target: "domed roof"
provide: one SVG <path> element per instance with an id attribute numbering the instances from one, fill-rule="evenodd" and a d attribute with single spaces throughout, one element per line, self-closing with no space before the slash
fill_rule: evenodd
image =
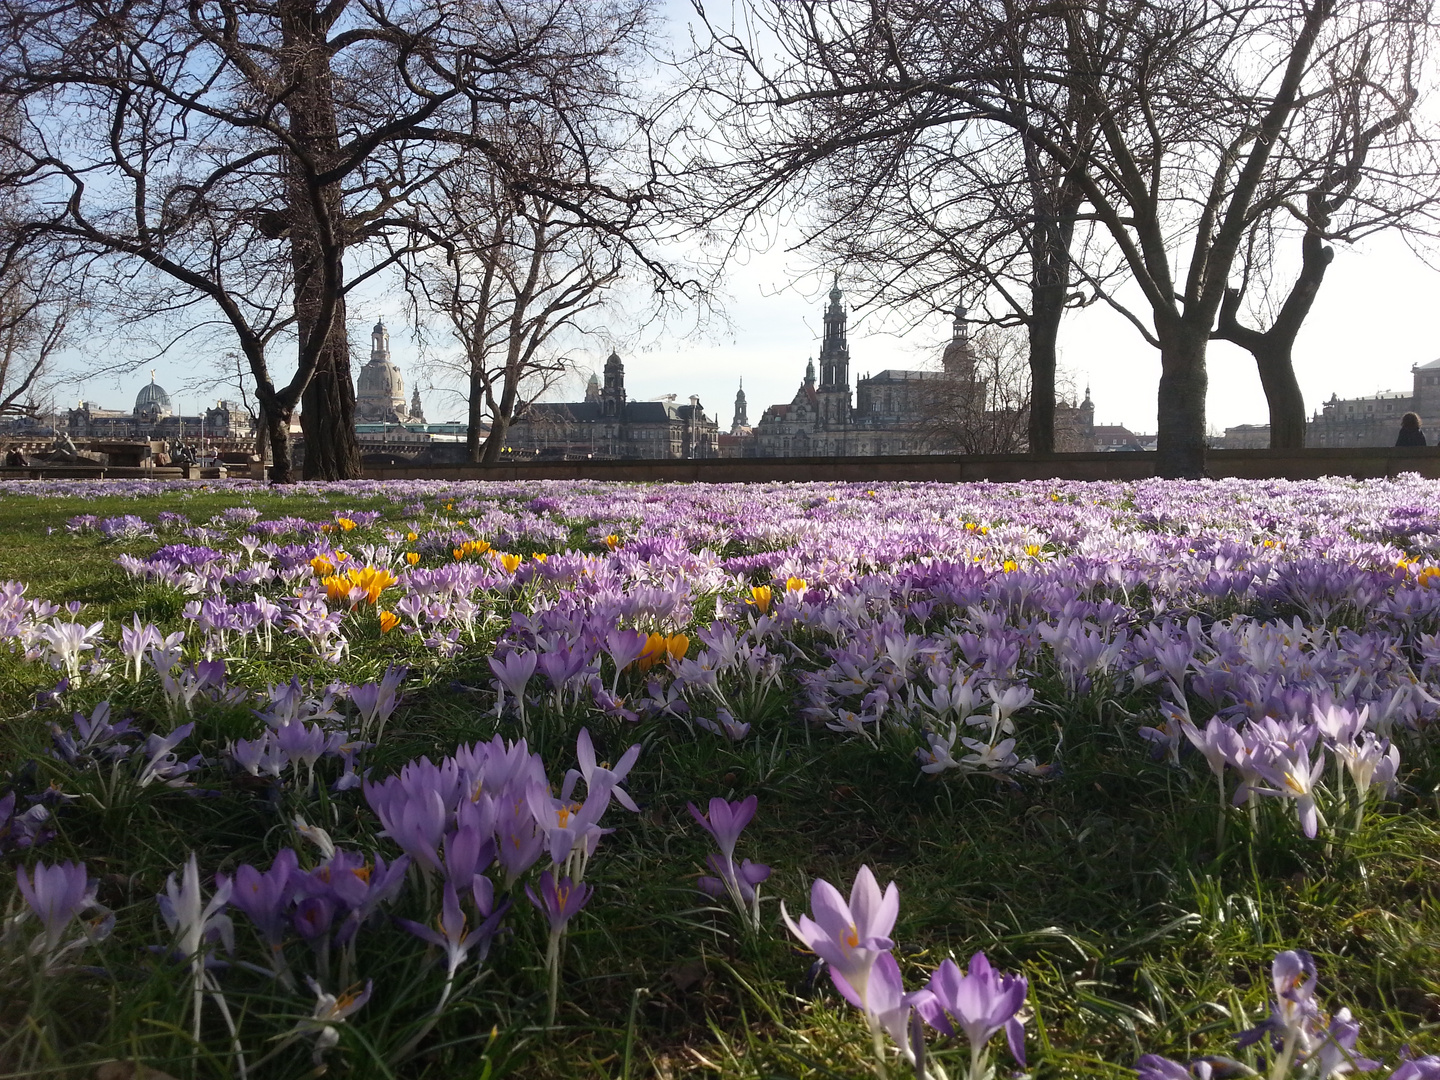
<path id="1" fill-rule="evenodd" d="M 154 382 L 152 376 L 152 382 L 143 386 L 135 401 L 135 411 L 148 407 L 152 407 L 159 410 L 162 415 L 170 415 L 173 410 L 171 399 L 167 392 L 158 384 Z"/>

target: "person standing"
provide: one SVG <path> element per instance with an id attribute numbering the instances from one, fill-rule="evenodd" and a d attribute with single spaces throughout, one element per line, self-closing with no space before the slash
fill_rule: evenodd
<path id="1" fill-rule="evenodd" d="M 1396 447 L 1427 446 L 1427 439 L 1420 425 L 1420 418 L 1415 412 L 1407 412 L 1402 418 L 1396 443 Z"/>

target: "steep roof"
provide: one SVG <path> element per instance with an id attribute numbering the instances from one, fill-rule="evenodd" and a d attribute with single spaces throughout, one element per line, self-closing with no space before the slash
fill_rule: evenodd
<path id="1" fill-rule="evenodd" d="M 893 383 L 942 379 L 947 377 L 947 373 L 934 371 L 897 369 L 885 369 L 875 374 L 858 381 L 869 384 L 884 383 Z"/>
<path id="2" fill-rule="evenodd" d="M 607 420 L 601 402 L 542 402 L 529 405 L 524 418 L 534 422 L 560 423 L 564 422 L 593 423 Z M 626 402 L 622 421 L 629 423 L 658 423 L 678 421 L 689 417 L 690 405 L 678 406 L 670 402 L 654 401 L 650 402 Z"/>

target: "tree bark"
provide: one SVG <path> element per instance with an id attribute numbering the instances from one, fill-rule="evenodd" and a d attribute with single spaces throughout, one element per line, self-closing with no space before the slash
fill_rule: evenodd
<path id="1" fill-rule="evenodd" d="M 484 444 L 481 462 L 487 465 L 497 464 L 505 443 L 510 425 L 510 417 L 508 413 L 498 412 L 492 419 L 491 428 Z"/>
<path id="2" fill-rule="evenodd" d="M 296 151 L 292 158 L 290 188 L 291 257 L 295 278 L 295 306 L 301 351 L 317 348 L 314 372 L 302 394 L 301 422 L 306 446 L 303 474 L 306 479 L 358 479 L 361 465 L 354 425 L 354 394 L 343 295 L 344 208 L 338 180 L 323 184 L 318 176 L 340 157 L 327 32 L 335 13 L 321 14 L 314 0 L 289 0 L 280 7 L 286 62 L 284 66 L 291 85 L 286 104 Z M 331 314 L 324 326 L 327 308 Z"/>
<path id="3" fill-rule="evenodd" d="M 1210 327 L 1196 325 L 1188 320 L 1157 318 L 1157 335 L 1160 341 L 1161 367 L 1157 407 L 1157 476 L 1170 479 L 1196 479 L 1204 477 L 1206 450 L 1205 412 L 1207 384 L 1206 355 Z"/>
<path id="4" fill-rule="evenodd" d="M 1079 187 L 1064 180 L 1057 185 L 1052 177 L 1046 176 L 1040 156 L 1027 146 L 1027 167 L 1031 176 L 1031 188 L 1036 220 L 1031 242 L 1031 311 L 1027 321 L 1031 385 L 1028 431 L 1029 450 L 1038 454 L 1055 452 L 1055 409 L 1058 354 L 1057 341 L 1070 284 L 1070 251 L 1081 194 Z"/>
<path id="5" fill-rule="evenodd" d="M 315 373 L 302 394 L 301 424 L 305 440 L 304 478 L 329 480 L 354 479 L 361 475 L 361 463 L 354 423 L 355 395 L 344 318 L 345 306 L 342 298 L 336 297 L 335 319 L 317 360 Z"/>
<path id="6" fill-rule="evenodd" d="M 1032 453 L 1053 453 L 1055 449 L 1055 411 L 1058 332 L 1064 308 L 1064 289 L 1049 285 L 1042 287 L 1038 285 L 1032 289 L 1032 311 L 1027 323 L 1031 385 L 1028 426 L 1028 447 Z"/>
<path id="7" fill-rule="evenodd" d="M 1292 363 L 1293 338 L 1277 337 L 1252 350 L 1269 408 L 1270 434 L 1270 447 L 1278 449 L 1303 448 L 1305 444 L 1306 424 L 1305 402 Z"/>
<path id="8" fill-rule="evenodd" d="M 271 449 L 272 463 L 269 473 L 269 479 L 272 484 L 287 484 L 293 482 L 293 466 L 290 453 L 289 431 L 292 414 L 289 410 L 274 410 L 267 408 L 262 412 L 268 429 L 268 436 Z"/>

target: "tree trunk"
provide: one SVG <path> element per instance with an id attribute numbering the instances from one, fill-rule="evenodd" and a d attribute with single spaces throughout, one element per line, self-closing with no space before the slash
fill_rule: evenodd
<path id="1" fill-rule="evenodd" d="M 1028 425 L 1028 444 L 1030 452 L 1047 454 L 1055 452 L 1055 418 L 1057 343 L 1060 322 L 1063 311 L 1063 290 L 1033 289 L 1032 313 L 1027 322 L 1031 384 Z"/>
<path id="2" fill-rule="evenodd" d="M 315 174 L 333 165 L 340 154 L 327 35 L 332 14 L 322 16 L 314 0 L 288 0 L 280 6 L 286 60 L 285 69 L 291 85 L 286 101 L 291 133 L 301 153 L 290 162 L 290 232 L 297 323 L 303 366 L 305 350 L 314 350 L 314 372 L 302 394 L 301 422 L 306 444 L 303 474 L 306 479 L 349 479 L 360 477 L 360 453 L 354 429 L 354 395 L 343 293 L 344 206 L 338 181 L 320 185 Z"/>
<path id="3" fill-rule="evenodd" d="M 469 390 L 467 416 L 468 420 L 467 441 L 467 458 L 471 463 L 480 464 L 483 460 L 483 448 L 480 433 L 480 426 L 484 413 L 485 383 L 475 362 L 472 361 L 469 383 Z"/>
<path id="4" fill-rule="evenodd" d="M 1057 187 L 1042 167 L 1037 155 L 1027 150 L 1027 162 L 1032 178 L 1032 196 L 1036 217 L 1031 244 L 1031 312 L 1027 322 L 1031 384 L 1028 429 L 1029 451 L 1036 453 L 1053 453 L 1055 449 L 1055 420 L 1057 341 L 1070 281 L 1070 250 L 1080 198 L 1078 186 L 1062 183 Z"/>
<path id="5" fill-rule="evenodd" d="M 288 410 L 266 407 L 261 412 L 267 426 L 272 459 L 269 475 L 271 484 L 287 484 L 293 482 L 289 435 L 292 413 Z"/>
<path id="6" fill-rule="evenodd" d="M 354 423 L 355 394 L 351 373 L 348 340 L 344 333 L 344 302 L 337 298 L 335 318 L 317 361 L 315 372 L 302 395 L 301 424 L 305 439 L 304 478 L 329 480 L 354 479 L 361 475 L 361 461 Z"/>
<path id="7" fill-rule="evenodd" d="M 510 419 L 508 415 L 497 414 L 492 420 L 490 431 L 485 441 L 481 460 L 483 464 L 493 465 L 498 463 L 507 438 L 510 424 Z"/>
<path id="8" fill-rule="evenodd" d="M 1270 329 L 1263 333 L 1239 324 L 1238 313 L 1242 297 L 1238 289 L 1227 289 L 1220 311 L 1215 337 L 1238 345 L 1251 353 L 1256 362 L 1270 414 L 1270 448 L 1297 449 L 1305 445 L 1306 417 L 1304 401 L 1293 366 L 1293 347 L 1304 321 L 1312 307 L 1334 255 L 1333 248 L 1324 244 L 1318 232 L 1312 228 L 1302 240 L 1302 267 Z M 1316 201 L 1312 199 L 1311 210 L 1320 224 L 1328 223 L 1328 217 L 1323 217 Z"/>
<path id="9" fill-rule="evenodd" d="M 1185 320 L 1157 317 L 1157 333 L 1160 343 L 1162 369 L 1158 392 L 1156 473 L 1159 477 L 1177 479 L 1197 479 L 1205 476 L 1206 437 L 1205 425 L 1207 380 L 1206 361 L 1209 327 L 1193 325 Z"/>
<path id="10" fill-rule="evenodd" d="M 1293 338 L 1276 337 L 1266 334 L 1264 343 L 1252 350 L 1269 408 L 1270 432 L 1270 447 L 1276 449 L 1296 449 L 1305 447 L 1306 415 L 1304 399 L 1293 367 L 1292 356 Z"/>

